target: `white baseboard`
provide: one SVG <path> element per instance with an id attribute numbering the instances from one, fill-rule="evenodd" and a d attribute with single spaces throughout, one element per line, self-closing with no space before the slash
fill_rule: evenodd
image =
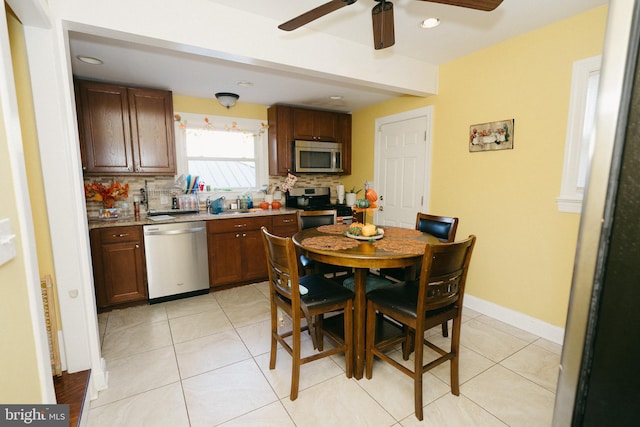
<path id="1" fill-rule="evenodd" d="M 496 319 L 513 326 L 531 333 L 555 343 L 562 345 L 564 338 L 564 328 L 552 325 L 519 312 L 509 309 L 479 298 L 466 294 L 464 297 L 464 307 L 467 307 L 482 314 Z"/>

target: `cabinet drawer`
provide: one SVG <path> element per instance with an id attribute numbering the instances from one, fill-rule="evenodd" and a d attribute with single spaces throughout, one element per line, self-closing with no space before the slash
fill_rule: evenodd
<path id="1" fill-rule="evenodd" d="M 102 244 L 116 243 L 120 242 L 131 241 L 141 241 L 142 239 L 141 227 L 135 226 L 128 226 L 126 227 L 111 227 L 103 229 L 99 231 L 100 240 Z"/>
<path id="2" fill-rule="evenodd" d="M 264 216 L 265 217 L 241 218 L 236 218 L 207 221 L 207 231 L 210 233 L 221 233 L 237 231 L 251 230 L 260 229 L 262 226 L 269 227 L 271 223 L 270 217 Z"/>
<path id="3" fill-rule="evenodd" d="M 297 218 L 296 214 L 287 214 L 285 215 L 281 215 L 272 217 L 272 225 L 274 228 L 283 227 L 297 227 Z"/>

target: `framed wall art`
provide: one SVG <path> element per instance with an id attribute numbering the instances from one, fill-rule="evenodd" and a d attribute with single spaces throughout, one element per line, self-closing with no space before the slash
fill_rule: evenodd
<path id="1" fill-rule="evenodd" d="M 469 132 L 469 152 L 491 151 L 509 149 L 513 149 L 514 133 L 514 119 L 510 119 L 500 121 L 471 125 Z"/>

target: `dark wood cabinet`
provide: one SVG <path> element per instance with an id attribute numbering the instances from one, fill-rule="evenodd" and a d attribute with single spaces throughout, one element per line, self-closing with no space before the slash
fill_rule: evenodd
<path id="1" fill-rule="evenodd" d="M 351 172 L 351 141 L 352 123 L 350 114 L 345 113 L 308 109 L 276 104 L 268 108 L 268 131 L 269 175 L 285 175 L 291 171 L 293 163 L 293 140 L 338 142 L 343 144 L 343 174 L 348 176 Z"/>
<path id="2" fill-rule="evenodd" d="M 343 169 L 343 175 L 351 175 L 352 151 L 352 116 L 349 114 L 339 114 L 337 118 L 338 128 L 338 141 L 343 144 L 343 149 L 342 153 L 343 157 L 342 161 Z"/>
<path id="3" fill-rule="evenodd" d="M 293 117 L 292 121 L 293 125 L 293 140 L 323 141 L 334 142 L 338 141 L 338 129 L 337 118 L 340 113 L 298 108 L 293 108 Z"/>
<path id="4" fill-rule="evenodd" d="M 213 287 L 266 279 L 268 275 L 267 270 L 266 258 L 260 229 L 263 225 L 269 229 L 272 219 L 268 216 L 261 217 L 220 219 L 207 222 L 207 234 L 209 261 L 210 285 Z"/>
<path id="5" fill-rule="evenodd" d="M 147 175 L 172 175 L 176 174 L 172 92 L 162 90 L 133 88 L 117 85 L 81 80 L 76 80 L 76 94 L 79 130 L 84 174 L 112 175 L 142 174 Z"/>
<path id="6" fill-rule="evenodd" d="M 269 230 L 274 234 L 281 237 L 291 237 L 298 231 L 297 216 L 296 214 L 286 214 L 272 217 L 272 225 Z"/>
<path id="7" fill-rule="evenodd" d="M 144 248 L 144 243 L 141 226 L 127 226 L 119 227 L 100 228 L 91 230 L 90 236 L 97 308 L 102 309 L 109 308 L 123 304 L 147 300 L 148 296 L 145 267 Z"/>
<path id="8" fill-rule="evenodd" d="M 292 156 L 293 141 L 292 130 L 292 108 L 284 105 L 276 105 L 268 108 L 268 142 L 269 164 L 269 175 L 286 175 L 291 171 L 293 159 Z"/>

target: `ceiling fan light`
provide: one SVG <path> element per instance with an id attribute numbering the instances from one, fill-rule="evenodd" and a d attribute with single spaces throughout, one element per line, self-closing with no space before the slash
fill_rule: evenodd
<path id="1" fill-rule="evenodd" d="M 215 96 L 221 105 L 227 108 L 228 109 L 236 104 L 237 100 L 239 99 L 239 95 L 238 95 L 234 93 L 224 92 L 220 92 L 215 94 Z"/>
<path id="2" fill-rule="evenodd" d="M 434 28 L 440 25 L 440 19 L 431 17 L 425 19 L 420 23 L 420 27 L 425 29 L 429 29 Z"/>

